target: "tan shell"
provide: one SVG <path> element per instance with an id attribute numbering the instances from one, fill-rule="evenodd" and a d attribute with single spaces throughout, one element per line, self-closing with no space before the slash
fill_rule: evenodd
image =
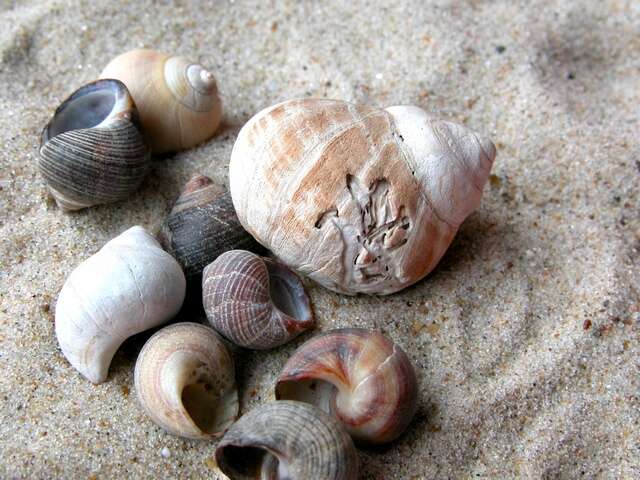
<path id="1" fill-rule="evenodd" d="M 492 142 L 459 125 L 434 119 L 417 107 L 391 107 L 384 110 L 335 100 L 301 99 L 287 101 L 261 111 L 243 127 L 234 146 L 230 163 L 230 191 L 240 221 L 248 232 L 286 264 L 330 289 L 347 294 L 366 293 L 390 294 L 421 279 L 434 268 L 451 242 L 460 224 L 477 207 L 495 155 Z"/>
<path id="2" fill-rule="evenodd" d="M 164 328 L 157 332 L 147 341 L 138 358 L 135 368 L 135 386 L 139 401 L 153 421 L 169 432 L 184 437 L 202 439 L 212 438 L 222 435 L 238 416 L 238 398 L 233 361 L 225 346 L 214 331 L 207 327 L 194 323 L 179 323 Z"/>
<path id="3" fill-rule="evenodd" d="M 299 277 L 285 266 L 268 258 L 264 258 L 247 251 L 239 250 L 232 250 L 221 255 L 204 269 L 202 286 L 203 294 L 203 304 L 209 323 L 220 333 L 235 344 L 252 349 L 268 349 L 284 344 L 302 332 L 312 327 L 314 320 L 309 300 Z"/>
<path id="4" fill-rule="evenodd" d="M 180 150 L 194 146 L 210 138 L 216 130 L 221 120 L 222 108 L 215 79 L 212 73 L 183 57 L 171 56 L 148 49 L 136 49 L 123 54 L 112 60 L 100 74 L 100 78 L 114 78 L 123 82 L 131 93 L 140 113 L 141 122 L 153 153 L 160 153 Z"/>
<path id="5" fill-rule="evenodd" d="M 356 480 L 358 476 L 358 456 L 352 441 L 339 423 L 315 407 L 299 402 L 279 401 L 262 405 L 244 415 L 232 426 L 219 443 L 215 452 L 216 460 L 221 470 L 232 480 L 266 479 L 281 480 Z"/>
<path id="6" fill-rule="evenodd" d="M 276 383 L 276 399 L 304 401 L 315 405 L 339 419 L 355 440 L 363 443 L 378 444 L 390 442 L 399 436 L 411 422 L 417 407 L 417 382 L 412 364 L 402 349 L 380 333 L 364 329 L 346 328 L 326 332 L 309 340 L 300 347 L 287 362 Z"/>

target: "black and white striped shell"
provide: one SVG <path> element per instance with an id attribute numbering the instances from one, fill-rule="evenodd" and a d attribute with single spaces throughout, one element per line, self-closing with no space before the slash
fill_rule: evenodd
<path id="1" fill-rule="evenodd" d="M 278 401 L 262 405 L 241 417 L 228 431 L 217 446 L 215 454 L 217 463 L 221 470 L 232 480 L 264 479 L 285 480 L 356 480 L 358 476 L 358 459 L 357 452 L 350 437 L 337 421 L 312 405 L 293 401 Z"/>
<path id="2" fill-rule="evenodd" d="M 42 132 L 39 160 L 39 168 L 58 206 L 64 210 L 77 210 L 95 205 L 119 201 L 127 198 L 138 188 L 151 167 L 150 155 L 139 126 L 137 109 L 125 85 L 117 80 L 98 80 L 82 87 L 75 92 L 57 108 L 54 115 Z"/>
<path id="3" fill-rule="evenodd" d="M 234 250 L 225 253 L 204 269 L 202 282 L 203 296 L 203 304 L 208 320 L 212 327 L 232 342 L 240 346 L 252 349 L 267 349 L 282 345 L 313 325 L 314 321 L 310 304 L 301 280 L 296 274 L 281 263 L 241 250 Z"/>

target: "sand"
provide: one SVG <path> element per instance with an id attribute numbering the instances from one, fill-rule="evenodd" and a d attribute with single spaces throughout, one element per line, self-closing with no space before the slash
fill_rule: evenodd
<path id="1" fill-rule="evenodd" d="M 308 283 L 320 330 L 347 325 L 380 329 L 400 344 L 414 361 L 420 384 L 419 410 L 407 433 L 388 447 L 361 451 L 362 479 L 483 478 L 640 478 L 639 283 L 640 227 L 638 186 L 640 182 L 640 3 L 633 1 L 558 1 L 268 2 L 66 2 L 39 0 L 26 2 L 0 1 L 0 439 L 0 478 L 222 478 L 213 461 L 214 442 L 187 441 L 167 434 L 145 417 L 132 385 L 133 364 L 147 334 L 126 343 L 115 356 L 107 382 L 94 387 L 72 369 L 59 351 L 53 328 L 55 299 L 70 270 L 113 237 L 136 223 L 156 231 L 184 183 L 196 171 L 227 183 L 229 155 L 240 127 L 258 110 L 283 99 L 305 96 L 337 98 L 374 105 L 414 104 L 491 136 L 498 147 L 498 157 L 480 209 L 467 220 L 436 270 L 418 285 L 388 297 L 344 297 Z M 40 131 L 59 102 L 82 84 L 95 78 L 112 57 L 134 47 L 150 47 L 198 59 L 216 72 L 225 110 L 223 127 L 212 140 L 192 150 L 154 161 L 154 169 L 131 200 L 67 215 L 57 210 L 35 165 Z M 310 334 L 271 352 L 236 352 L 243 412 L 273 397 L 272 383 L 287 357 Z"/>

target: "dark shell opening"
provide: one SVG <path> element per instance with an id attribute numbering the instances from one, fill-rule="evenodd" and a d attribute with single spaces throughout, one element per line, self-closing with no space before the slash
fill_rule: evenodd
<path id="1" fill-rule="evenodd" d="M 42 133 L 42 143 L 56 136 L 69 131 L 94 127 L 101 123 L 111 115 L 121 98 L 128 96 L 128 92 L 124 84 L 117 80 L 106 79 L 90 83 L 82 87 L 75 92 L 57 108 L 53 117 Z"/>
<path id="2" fill-rule="evenodd" d="M 301 280 L 296 274 L 280 263 L 265 259 L 265 263 L 268 271 L 269 277 L 270 296 L 273 303 L 278 309 L 287 315 L 297 320 L 304 321 L 311 320 L 312 314 L 308 298 L 305 291 Z"/>
<path id="3" fill-rule="evenodd" d="M 265 449 L 252 446 L 240 446 L 229 444 L 218 448 L 216 452 L 216 459 L 220 468 L 228 475 L 233 475 L 232 478 L 245 479 L 265 478 L 277 480 L 290 480 L 291 478 L 287 464 L 280 461 L 276 455 Z"/>

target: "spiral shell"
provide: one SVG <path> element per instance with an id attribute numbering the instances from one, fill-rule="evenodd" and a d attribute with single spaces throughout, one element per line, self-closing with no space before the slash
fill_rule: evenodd
<path id="1" fill-rule="evenodd" d="M 125 85 L 117 80 L 101 80 L 87 84 L 77 90 L 58 107 L 53 116 L 42 132 L 39 154 L 39 168 L 58 206 L 65 211 L 77 210 L 95 205 L 119 201 L 125 199 L 140 186 L 151 165 L 150 155 L 140 129 L 136 107 Z"/>
<path id="2" fill-rule="evenodd" d="M 225 253 L 204 269 L 203 277 L 203 304 L 209 322 L 216 330 L 235 344 L 252 349 L 267 349 L 282 345 L 305 330 L 313 326 L 314 322 L 309 300 L 299 277 L 283 265 L 279 263 L 243 250 L 234 250 Z"/>
<path id="3" fill-rule="evenodd" d="M 140 226 L 135 226 L 105 244 L 102 249 L 79 265 L 68 277 L 58 297 L 55 314 L 55 330 L 62 352 L 72 366 L 93 383 L 101 383 L 106 379 L 108 368 L 115 353 L 124 340 L 133 335 L 162 324 L 172 318 L 179 310 L 185 295 L 185 278 L 177 262 L 167 253 L 163 251 L 157 241 Z"/>
<path id="4" fill-rule="evenodd" d="M 352 441 L 339 423 L 315 407 L 300 402 L 286 401 L 279 401 L 262 405 L 241 417 L 228 431 L 218 445 L 215 452 L 216 460 L 221 470 L 232 480 L 256 479 L 325 480 L 356 480 L 358 476 L 358 456 Z"/>
<path id="5" fill-rule="evenodd" d="M 172 254 L 183 268 L 188 282 L 192 278 L 201 284 L 201 274 L 205 267 L 223 253 L 235 249 L 254 249 L 257 245 L 254 239 L 246 232 L 237 219 L 230 195 L 225 188 L 212 182 L 211 178 L 201 175 L 194 175 L 186 185 L 166 219 L 158 237 L 165 250 Z"/>
<path id="6" fill-rule="evenodd" d="M 478 205 L 495 156 L 495 149 L 491 141 L 481 137 L 460 125 L 434 119 L 418 107 L 402 106 L 379 109 L 336 100 L 302 99 L 283 102 L 259 112 L 241 130 L 234 146 L 230 162 L 230 191 L 239 220 L 248 232 L 285 264 L 332 290 L 348 294 L 365 293 L 390 294 L 418 281 L 433 269 L 451 242 L 460 224 Z"/>
<path id="7" fill-rule="evenodd" d="M 276 386 L 276 399 L 297 400 L 313 404 L 340 420 L 352 437 L 361 443 L 378 444 L 390 442 L 399 436 L 413 419 L 417 406 L 417 383 L 414 370 L 409 359 L 402 349 L 380 333 L 359 328 L 347 328 L 333 330 L 312 338 L 301 346 L 288 361 L 278 378 Z"/>
<path id="8" fill-rule="evenodd" d="M 213 438 L 222 435 L 238 416 L 238 397 L 235 381 L 233 361 L 225 346 L 214 331 L 207 327 L 194 323 L 180 323 L 165 327 L 156 333 L 147 341 L 138 358 L 135 368 L 135 387 L 140 402 L 153 421 L 169 432 L 179 436 L 198 439 Z"/>
<path id="9" fill-rule="evenodd" d="M 160 153 L 180 150 L 194 146 L 211 137 L 218 127 L 222 114 L 222 108 L 214 76 L 202 66 L 179 56 L 171 56 L 148 49 L 136 49 L 123 54 L 112 60 L 101 73 L 100 78 L 114 78 L 122 81 L 130 91 L 140 112 L 141 121 L 153 153 Z"/>

